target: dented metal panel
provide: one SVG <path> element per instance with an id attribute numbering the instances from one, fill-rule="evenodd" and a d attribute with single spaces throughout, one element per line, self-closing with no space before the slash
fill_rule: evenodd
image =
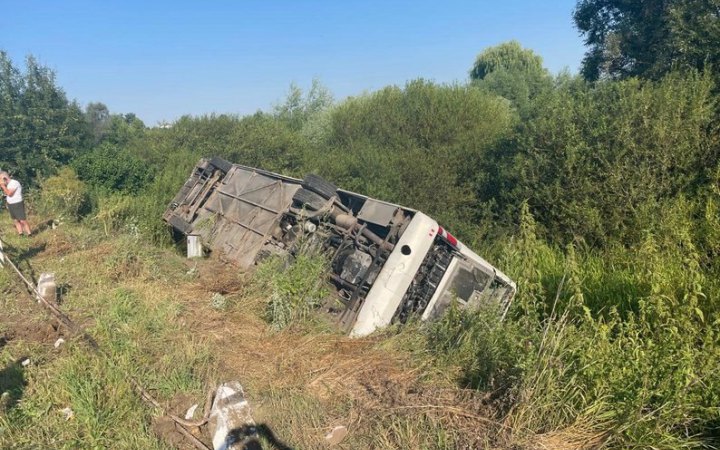
<path id="1" fill-rule="evenodd" d="M 252 265 L 258 252 L 278 222 L 279 218 L 289 207 L 292 202 L 292 197 L 299 186 L 246 169 L 235 166 L 231 169 L 215 192 L 208 200 L 204 208 L 218 218 L 218 227 L 213 234 L 213 247 L 222 250 L 227 257 L 238 262 L 244 268 Z"/>

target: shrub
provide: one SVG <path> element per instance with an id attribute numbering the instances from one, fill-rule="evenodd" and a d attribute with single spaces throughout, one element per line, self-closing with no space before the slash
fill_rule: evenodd
<path id="1" fill-rule="evenodd" d="M 89 199 L 87 187 L 83 182 L 79 180 L 75 172 L 70 167 L 65 167 L 60 169 L 57 175 L 48 178 L 42 181 L 40 185 L 41 189 L 40 206 L 43 212 L 48 215 L 53 215 L 60 219 L 75 221 L 81 218 L 82 214 L 87 212 L 89 205 Z"/>
<path id="2" fill-rule="evenodd" d="M 147 163 L 129 152 L 121 150 L 109 144 L 104 144 L 94 150 L 75 159 L 72 164 L 81 178 L 96 188 L 107 191 L 130 191 L 137 192 L 149 182 L 152 172 Z"/>

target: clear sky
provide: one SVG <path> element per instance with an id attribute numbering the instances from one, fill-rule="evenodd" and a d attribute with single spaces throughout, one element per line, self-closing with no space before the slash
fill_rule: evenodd
<path id="1" fill-rule="evenodd" d="M 151 127 L 161 121 L 172 121 L 185 114 L 198 115 L 214 113 L 250 114 L 260 110 L 267 111 L 284 100 L 293 82 L 306 91 L 315 77 L 339 100 L 418 78 L 444 83 L 465 82 L 476 55 L 485 48 L 514 38 L 543 57 L 547 67 L 555 73 L 566 68 L 575 73 L 585 50 L 571 17 L 576 0 L 411 1 L 349 0 L 322 1 L 238 0 L 215 1 L 91 0 L 0 0 L 0 49 L 8 52 L 16 67 L 24 68 L 24 57 L 31 54 L 56 72 L 58 85 L 83 106 L 90 102 L 104 102 L 112 113 L 134 113 Z"/>

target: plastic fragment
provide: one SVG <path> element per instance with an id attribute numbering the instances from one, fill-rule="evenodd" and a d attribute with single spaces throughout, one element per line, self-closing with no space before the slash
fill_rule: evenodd
<path id="1" fill-rule="evenodd" d="M 54 346 L 56 349 L 60 347 L 66 341 L 62 338 L 58 338 L 54 344 Z"/>
<path id="2" fill-rule="evenodd" d="M 66 407 L 60 411 L 63 415 L 66 421 L 72 419 L 74 416 L 74 412 L 70 407 Z"/>
<path id="3" fill-rule="evenodd" d="M 336 445 L 343 441 L 346 436 L 347 436 L 348 432 L 347 428 L 344 426 L 335 426 L 332 431 L 325 436 L 325 438 L 329 445 Z"/>
<path id="4" fill-rule="evenodd" d="M 198 404 L 194 404 L 188 409 L 185 415 L 185 419 L 188 420 L 192 419 L 198 406 Z"/>
<path id="5" fill-rule="evenodd" d="M 30 359 L 28 358 L 24 360 L 21 363 L 21 364 L 23 367 L 27 367 L 30 363 Z"/>

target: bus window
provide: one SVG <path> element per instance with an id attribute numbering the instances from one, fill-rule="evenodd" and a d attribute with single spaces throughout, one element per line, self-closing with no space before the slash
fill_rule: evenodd
<path id="1" fill-rule="evenodd" d="M 457 270 L 452 282 L 451 291 L 456 295 L 458 299 L 464 303 L 468 303 L 476 292 L 481 293 L 485 288 L 490 278 L 490 276 L 477 268 L 466 268 L 461 266 Z"/>

